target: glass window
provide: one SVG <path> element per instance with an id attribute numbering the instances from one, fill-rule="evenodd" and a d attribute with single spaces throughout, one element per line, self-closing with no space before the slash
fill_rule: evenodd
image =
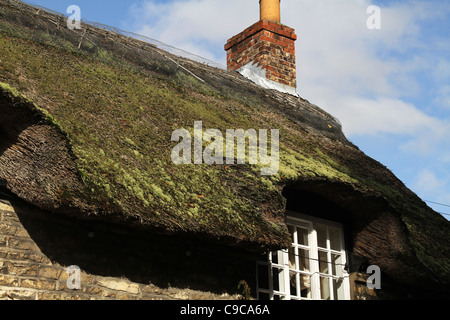
<path id="1" fill-rule="evenodd" d="M 300 227 L 298 228 L 297 229 L 297 234 L 298 244 L 308 246 L 308 230 L 304 228 Z"/>
<path id="2" fill-rule="evenodd" d="M 342 256 L 339 254 L 337 254 L 331 253 L 331 259 L 332 275 L 339 276 L 337 277 L 341 277 L 343 276 L 343 272 L 342 264 L 343 266 Z"/>
<path id="3" fill-rule="evenodd" d="M 329 272 L 328 264 L 329 264 L 327 252 L 322 251 L 318 251 L 319 267 L 319 272 L 324 274 L 328 274 Z"/>
<path id="4" fill-rule="evenodd" d="M 348 275 L 344 269 L 345 263 L 345 250 L 342 240 L 342 227 L 334 223 L 326 223 L 326 221 L 310 218 L 312 220 L 306 219 L 288 218 L 288 229 L 291 234 L 292 243 L 291 247 L 284 250 L 269 253 L 268 262 L 259 262 L 257 270 L 258 274 L 258 286 L 257 291 L 259 299 L 286 300 L 294 299 L 299 300 L 311 299 L 338 300 L 349 299 L 349 286 Z"/>
<path id="5" fill-rule="evenodd" d="M 327 248 L 327 227 L 321 224 L 317 224 L 316 226 L 317 240 L 318 246 L 322 248 Z"/>
<path id="6" fill-rule="evenodd" d="M 329 300 L 330 298 L 330 282 L 328 277 L 320 277 L 320 287 L 321 299 L 325 300 Z"/>
<path id="7" fill-rule="evenodd" d="M 303 271 L 309 272 L 310 271 L 309 256 L 309 250 L 303 249 L 298 249 L 298 255 L 299 261 L 298 270 Z"/>
<path id="8" fill-rule="evenodd" d="M 330 248 L 330 249 L 338 251 L 342 250 L 341 249 L 341 231 L 338 229 L 333 227 L 329 227 L 328 230 L 329 230 Z"/>

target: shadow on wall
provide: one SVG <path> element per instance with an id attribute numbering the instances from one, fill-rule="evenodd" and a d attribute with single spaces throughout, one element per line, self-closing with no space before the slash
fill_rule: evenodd
<path id="1" fill-rule="evenodd" d="M 232 294 L 237 293 L 238 282 L 245 279 L 252 286 L 255 276 L 255 257 L 239 248 L 231 248 L 206 241 L 194 240 L 187 236 L 159 235 L 149 231 L 137 230 L 100 221 L 81 221 L 44 212 L 17 200 L 8 199 L 12 204 L 20 220 L 32 239 L 43 253 L 53 262 L 63 266 L 78 265 L 84 272 L 94 275 L 106 277 L 122 277 L 141 284 L 152 284 L 162 288 L 174 287 L 205 291 L 218 294 L 227 293 Z"/>

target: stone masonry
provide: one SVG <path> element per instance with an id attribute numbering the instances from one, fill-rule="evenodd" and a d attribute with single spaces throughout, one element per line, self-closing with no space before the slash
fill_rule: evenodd
<path id="1" fill-rule="evenodd" d="M 42 216 L 39 210 L 30 208 L 20 209 L 20 215 L 10 202 L 0 199 L 0 300 L 167 300 L 180 299 L 199 300 L 239 299 L 240 295 L 232 295 L 225 293 L 217 293 L 180 287 L 173 287 L 169 284 L 162 286 L 156 285 L 144 277 L 146 273 L 156 272 L 146 256 L 156 256 L 161 261 L 157 253 L 140 244 L 141 240 L 133 240 L 133 236 L 122 232 L 108 235 L 87 231 L 68 220 L 56 218 L 46 214 Z M 84 241 L 75 234 L 80 234 L 92 242 L 91 246 L 98 246 L 99 253 L 90 251 L 88 247 L 82 247 L 87 252 L 77 251 L 69 258 L 61 252 L 61 247 L 68 247 L 72 250 Z M 77 264 L 81 267 L 80 290 L 72 290 L 67 285 L 69 276 L 67 266 Z M 110 254 L 105 253 L 108 245 L 117 247 L 114 237 L 129 246 L 129 255 L 123 253 L 124 248 L 116 249 Z M 113 265 L 120 265 L 122 260 L 127 260 L 133 271 L 124 270 L 122 274 L 113 270 L 108 270 Z M 213 286 L 216 280 L 205 275 L 202 279 Z M 141 278 L 129 279 L 129 274 L 138 274 Z M 136 251 L 144 250 L 142 257 L 137 257 Z M 51 234 L 56 229 L 54 239 Z M 37 227 L 28 228 L 31 224 Z M 143 269 L 136 267 L 143 265 Z"/>

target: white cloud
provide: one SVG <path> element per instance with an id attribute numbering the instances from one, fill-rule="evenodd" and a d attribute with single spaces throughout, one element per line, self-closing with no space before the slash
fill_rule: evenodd
<path id="1" fill-rule="evenodd" d="M 448 190 L 450 186 L 450 177 L 447 175 L 440 175 L 432 170 L 428 169 L 424 169 L 419 172 L 413 185 L 414 189 L 423 196 L 423 199 L 435 202 L 435 203 L 428 202 L 428 205 L 438 212 L 450 212 L 448 207 L 439 205 L 437 203 L 445 204 L 450 205 L 450 194 Z M 447 216 L 448 220 L 450 217 Z"/>
<path id="2" fill-rule="evenodd" d="M 450 135 L 450 126 L 447 122 L 442 122 L 434 121 L 436 125 L 434 126 L 430 126 L 427 130 L 419 131 L 418 130 L 418 134 L 412 135 L 409 141 L 399 146 L 399 149 L 409 154 L 414 154 L 422 156 L 428 156 L 432 158 L 432 161 L 438 162 L 442 162 L 441 157 L 445 157 L 445 151 L 449 149 L 449 143 L 448 138 Z"/>
<path id="3" fill-rule="evenodd" d="M 228 1 L 206 0 L 177 0 L 162 2 L 146 1 L 140 4 L 133 5 L 130 10 L 130 19 L 126 22 L 127 28 L 131 28 L 136 32 L 209 59 L 213 59 L 226 66 L 224 47 L 226 40 L 239 32 L 259 19 L 258 3 L 254 1 L 238 1 L 234 0 Z"/>
<path id="4" fill-rule="evenodd" d="M 344 125 L 344 131 L 349 135 L 362 134 L 375 135 L 381 132 L 387 132 L 402 135 L 415 135 L 418 131 L 422 132 L 434 128 L 439 127 L 439 121 L 425 114 L 410 104 L 394 98 L 382 97 L 374 99 L 369 99 L 356 96 L 338 96 L 333 99 L 333 106 L 325 109 L 331 113 L 338 117 Z"/>
<path id="5" fill-rule="evenodd" d="M 416 189 L 423 193 L 427 194 L 432 195 L 436 193 L 441 193 L 441 191 L 446 184 L 445 180 L 437 178 L 436 174 L 432 171 L 428 169 L 424 169 L 417 175 L 416 181 L 414 185 Z"/>
<path id="6" fill-rule="evenodd" d="M 445 164 L 446 166 L 450 164 L 450 154 L 449 150 L 446 150 L 441 156 L 439 159 L 439 161 Z"/>
<path id="7" fill-rule="evenodd" d="M 445 60 L 441 57 L 437 57 L 437 61 L 434 66 L 432 72 L 433 75 L 436 81 L 446 81 L 450 80 L 450 62 L 449 60 Z"/>
<path id="8" fill-rule="evenodd" d="M 438 105 L 439 103 L 440 107 L 450 109 L 450 85 L 446 85 L 448 86 L 443 86 L 438 90 L 437 103 Z"/>

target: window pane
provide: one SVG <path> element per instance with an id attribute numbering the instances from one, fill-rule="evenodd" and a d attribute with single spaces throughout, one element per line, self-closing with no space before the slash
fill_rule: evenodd
<path id="1" fill-rule="evenodd" d="M 308 235 L 309 233 L 307 229 L 301 228 L 297 228 L 297 238 L 298 244 L 299 244 L 307 246 L 309 245 L 308 242 Z"/>
<path id="2" fill-rule="evenodd" d="M 290 234 L 291 234 L 291 239 L 292 243 L 296 243 L 295 236 L 296 227 L 292 225 L 288 225 L 288 229 Z"/>
<path id="3" fill-rule="evenodd" d="M 302 271 L 306 271 L 308 272 L 312 269 L 310 269 L 309 250 L 299 249 L 298 248 L 298 252 L 299 258 L 298 256 L 299 262 L 298 270 Z"/>
<path id="4" fill-rule="evenodd" d="M 284 285 L 283 276 L 283 269 L 279 269 L 274 267 L 273 269 L 272 267 L 273 288 L 273 290 L 277 291 L 284 292 L 283 283 Z M 280 285 L 280 280 L 281 282 L 281 288 Z"/>
<path id="5" fill-rule="evenodd" d="M 332 250 L 341 251 L 341 234 L 340 230 L 336 228 L 330 227 L 329 229 L 330 247 Z"/>
<path id="6" fill-rule="evenodd" d="M 297 267 L 296 263 L 296 259 L 295 248 L 293 248 L 291 247 L 288 252 L 289 252 L 289 268 L 294 269 L 298 268 Z"/>
<path id="7" fill-rule="evenodd" d="M 262 289 L 269 289 L 269 266 L 263 265 L 258 265 L 258 270 L 257 268 L 258 276 L 258 287 Z"/>
<path id="8" fill-rule="evenodd" d="M 290 273 L 289 271 L 290 283 L 290 294 L 294 296 L 298 296 L 297 293 L 297 288 L 299 288 L 300 283 L 299 274 L 296 272 L 291 271 Z M 300 290 L 298 290 L 298 293 L 300 293 Z"/>
<path id="9" fill-rule="evenodd" d="M 327 248 L 327 230 L 326 226 L 319 224 L 316 225 L 317 236 L 318 246 L 323 248 Z"/>
<path id="10" fill-rule="evenodd" d="M 280 259 L 281 253 L 277 251 L 273 252 L 272 253 L 272 263 L 277 264 L 282 264 L 282 260 L 281 262 Z"/>
<path id="11" fill-rule="evenodd" d="M 338 276 L 342 276 L 342 272 L 343 268 L 342 263 L 342 259 L 341 255 L 335 254 L 331 254 L 332 270 L 332 274 Z"/>
<path id="12" fill-rule="evenodd" d="M 318 250 L 319 264 L 319 272 L 322 273 L 328 274 L 329 273 L 328 266 L 327 252 L 319 251 Z"/>
<path id="13" fill-rule="evenodd" d="M 333 279 L 333 285 L 334 299 L 337 300 L 342 300 L 345 298 L 344 295 L 344 291 L 343 280 L 341 279 Z"/>
<path id="14" fill-rule="evenodd" d="M 300 274 L 300 283 L 301 297 L 306 298 L 311 298 L 311 276 L 303 274 Z"/>
<path id="15" fill-rule="evenodd" d="M 325 299 L 326 300 L 330 299 L 330 292 L 329 281 L 330 279 L 326 277 L 320 277 L 320 283 L 321 287 L 320 289 L 321 295 L 321 299 Z"/>
<path id="16" fill-rule="evenodd" d="M 283 265 L 286 263 L 288 263 L 288 261 L 285 261 L 287 258 L 285 254 L 289 250 L 281 250 L 272 253 L 272 263 L 275 264 Z"/>

